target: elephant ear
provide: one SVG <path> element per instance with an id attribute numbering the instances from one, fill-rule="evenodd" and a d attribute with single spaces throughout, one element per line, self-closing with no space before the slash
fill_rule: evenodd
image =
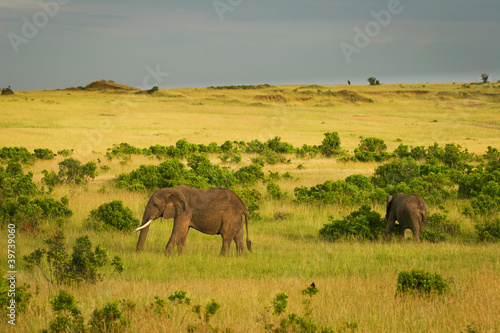
<path id="1" fill-rule="evenodd" d="M 389 207 L 391 202 L 392 202 L 393 198 L 393 197 L 394 196 L 390 195 L 387 201 L 386 206 Z"/>
<path id="2" fill-rule="evenodd" d="M 392 195 L 390 196 L 389 197 L 386 204 L 386 219 L 387 219 L 389 214 L 391 203 L 393 199 L 393 196 Z"/>
<path id="3" fill-rule="evenodd" d="M 173 191 L 171 194 L 170 199 L 172 203 L 173 201 L 174 207 L 175 205 L 176 214 L 180 214 L 184 212 L 186 210 L 187 206 L 187 202 L 186 198 L 182 192 L 178 191 Z"/>

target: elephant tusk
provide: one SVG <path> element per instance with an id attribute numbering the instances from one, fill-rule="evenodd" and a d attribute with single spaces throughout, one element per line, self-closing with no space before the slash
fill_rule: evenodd
<path id="1" fill-rule="evenodd" d="M 138 232 L 140 230 L 145 228 L 151 224 L 152 220 L 149 220 L 148 222 L 141 226 L 135 229 L 134 232 Z"/>

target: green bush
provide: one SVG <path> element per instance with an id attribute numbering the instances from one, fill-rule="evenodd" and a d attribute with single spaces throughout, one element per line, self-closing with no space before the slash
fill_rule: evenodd
<path id="1" fill-rule="evenodd" d="M 500 242 L 500 218 L 497 218 L 493 220 L 485 220 L 481 222 L 476 223 L 475 228 L 477 232 L 480 241 L 485 242 Z"/>
<path id="2" fill-rule="evenodd" d="M 150 166 L 142 165 L 137 169 L 128 174 L 121 174 L 118 178 L 117 187 L 122 188 L 126 188 L 131 191 L 136 190 L 174 187 L 182 184 L 185 185 L 199 188 L 222 187 L 231 188 L 236 184 L 237 179 L 234 173 L 211 163 L 206 154 L 190 154 L 187 160 L 188 166 L 192 169 L 188 170 L 182 162 L 175 158 L 161 163 L 157 166 L 149 165 Z"/>
<path id="3" fill-rule="evenodd" d="M 115 200 L 109 203 L 102 204 L 98 208 L 91 211 L 88 220 L 93 229 L 100 231 L 117 230 L 130 232 L 140 225 L 140 221 L 134 217 L 130 208 L 124 206 L 122 201 Z"/>
<path id="4" fill-rule="evenodd" d="M 420 176 L 420 166 L 413 160 L 409 158 L 403 158 L 401 159 L 392 161 L 384 164 L 377 167 L 373 176 L 372 175 L 372 180 L 373 184 L 377 187 L 385 188 L 389 185 L 396 185 L 402 182 L 408 182 L 416 177 Z"/>
<path id="5" fill-rule="evenodd" d="M 33 174 L 29 172 L 25 174 L 20 163 L 10 161 L 6 168 L 0 165 L 0 207 L 1 205 L 1 201 L 7 198 L 12 198 L 14 199 L 20 196 L 33 196 L 40 193 L 36 185 L 33 180 Z"/>
<path id="6" fill-rule="evenodd" d="M 34 149 L 35 158 L 45 160 L 50 160 L 54 159 L 55 154 L 49 149 L 44 149 L 38 148 L 40 149 Z"/>
<path id="7" fill-rule="evenodd" d="M 57 333 L 64 332 L 84 332 L 86 331 L 83 317 L 80 310 L 79 311 L 75 297 L 65 290 L 60 290 L 57 296 L 50 298 L 50 302 L 52 310 L 57 317 L 49 323 L 49 329 L 41 332 Z"/>
<path id="8" fill-rule="evenodd" d="M 265 144 L 266 147 L 272 151 L 273 151 L 280 154 L 290 154 L 295 152 L 295 150 L 294 146 L 286 142 L 281 142 L 281 137 L 276 137 L 272 139 L 269 139 Z"/>
<path id="9" fill-rule="evenodd" d="M 424 228 L 421 234 L 421 239 L 426 240 L 433 243 L 436 243 L 445 241 L 451 237 L 458 237 L 461 233 L 461 229 L 459 223 L 448 221 L 447 214 L 435 213 L 428 216 L 428 222 Z"/>
<path id="10" fill-rule="evenodd" d="M 303 301 L 303 314 L 291 313 L 287 316 L 284 315 L 288 307 L 288 302 L 289 296 L 283 292 L 278 293 L 272 302 L 272 307 L 267 307 L 259 320 L 259 321 L 263 322 L 265 331 L 278 333 L 285 332 L 320 332 L 324 333 L 337 332 L 333 328 L 317 325 L 311 315 L 313 314 L 312 303 L 312 299 L 319 291 L 313 282 L 311 285 L 302 291 L 302 295 L 306 298 Z M 274 320 L 271 316 L 279 317 Z"/>
<path id="11" fill-rule="evenodd" d="M 42 177 L 42 183 L 43 183 L 49 186 L 55 186 L 62 183 L 58 176 L 54 171 L 43 170 L 42 172 L 44 175 L 44 177 Z"/>
<path id="12" fill-rule="evenodd" d="M 266 147 L 266 144 L 256 139 L 253 139 L 253 140 L 245 144 L 245 153 L 259 153 L 263 151 Z"/>
<path id="13" fill-rule="evenodd" d="M 299 157 L 303 158 L 307 156 L 307 155 L 311 158 L 317 157 L 316 156 L 321 152 L 320 147 L 319 147 L 316 145 L 310 146 L 312 145 L 302 144 L 304 145 L 300 148 L 297 148 L 296 151 L 296 155 Z"/>
<path id="14" fill-rule="evenodd" d="M 249 213 L 249 218 L 253 220 L 258 220 L 261 218 L 258 212 L 260 208 L 259 204 L 261 203 L 262 197 L 261 193 L 256 189 L 251 189 L 246 185 L 241 188 L 235 188 L 234 191 L 243 201 Z"/>
<path id="15" fill-rule="evenodd" d="M 378 239 L 383 235 L 385 228 L 381 215 L 377 211 L 372 211 L 370 206 L 365 204 L 358 210 L 350 213 L 348 216 L 341 220 L 337 220 L 332 216 L 329 217 L 329 223 L 323 225 L 323 226 L 319 231 L 319 235 L 327 240 L 334 241 L 340 239 L 346 239 L 371 240 Z"/>
<path id="16" fill-rule="evenodd" d="M 1 95 L 14 95 L 14 93 L 10 86 L 6 87 L 8 88 L 2 88 L 1 91 Z"/>
<path id="17" fill-rule="evenodd" d="M 221 155 L 218 156 L 219 159 L 224 163 L 231 163 L 236 164 L 240 163 L 242 158 L 240 153 L 239 153 L 235 151 L 228 151 L 230 152 L 226 152 Z"/>
<path id="18" fill-rule="evenodd" d="M 141 149 L 133 146 L 127 143 L 121 143 L 118 145 L 113 145 L 113 147 L 112 148 L 108 148 L 106 155 L 106 157 L 110 160 L 111 160 L 116 157 L 120 157 L 122 158 L 126 156 L 135 155 L 145 154 L 147 152 L 143 149 Z"/>
<path id="19" fill-rule="evenodd" d="M 471 206 L 473 210 L 472 211 L 474 215 L 479 215 L 483 217 L 486 217 L 491 214 L 497 213 L 500 207 L 500 197 L 495 198 L 481 193 L 476 197 L 471 200 Z"/>
<path id="20" fill-rule="evenodd" d="M 242 167 L 237 171 L 235 172 L 235 176 L 240 184 L 251 184 L 264 179 L 264 173 L 261 166 L 256 164 L 252 164 L 252 165 Z"/>
<path id="21" fill-rule="evenodd" d="M 96 170 L 97 170 L 97 166 L 95 162 L 89 162 L 83 165 L 77 160 L 72 158 L 68 158 L 58 163 L 59 165 L 59 170 L 58 177 L 61 181 L 59 182 L 80 184 L 86 182 L 88 178 L 94 179 L 97 175 Z"/>
<path id="22" fill-rule="evenodd" d="M 268 164 L 273 165 L 280 163 L 287 163 L 290 161 L 281 153 L 267 148 L 260 152 L 260 155 L 258 160 L 251 159 L 255 163 L 261 161 Z"/>
<path id="23" fill-rule="evenodd" d="M 125 316 L 124 312 L 134 308 L 135 304 L 124 300 L 120 302 L 117 301 L 109 302 L 101 309 L 94 309 L 91 318 L 88 323 L 88 326 L 85 325 L 84 318 L 79 308 L 75 297 L 65 290 L 60 290 L 58 295 L 50 298 L 50 303 L 53 312 L 57 317 L 49 323 L 49 329 L 41 331 L 47 333 L 76 332 L 80 333 L 89 332 L 122 332 L 130 323 L 130 319 Z"/>
<path id="24" fill-rule="evenodd" d="M 236 183 L 236 176 L 229 170 L 224 169 L 217 165 L 211 163 L 206 154 L 191 154 L 188 158 L 188 166 L 191 167 L 196 177 L 192 177 L 191 179 L 195 179 L 194 184 L 190 185 L 199 188 L 214 187 L 221 187 L 232 188 Z"/>
<path id="25" fill-rule="evenodd" d="M 442 295 L 450 291 L 449 283 L 440 275 L 436 273 L 433 274 L 429 272 L 422 270 L 413 269 L 411 272 L 403 271 L 398 274 L 397 283 L 397 290 L 396 295 L 402 296 L 403 295 L 417 295 L 421 296 Z"/>
<path id="26" fill-rule="evenodd" d="M 120 308 L 118 300 L 116 301 L 107 303 L 102 309 L 96 309 L 92 312 L 92 316 L 89 321 L 90 333 L 97 333 L 104 332 L 108 333 L 115 332 L 122 332 L 125 327 L 129 326 L 130 320 L 124 314 Z"/>
<path id="27" fill-rule="evenodd" d="M 106 252 L 100 243 L 92 252 L 92 245 L 88 236 L 84 236 L 77 239 L 73 248 L 73 253 L 70 255 L 65 248 L 65 237 L 62 229 L 58 229 L 43 241 L 48 247 L 44 249 L 38 249 L 30 254 L 23 257 L 28 271 L 32 271 L 37 267 L 45 278 L 49 283 L 59 285 L 64 284 L 68 285 L 73 284 L 90 283 L 94 284 L 102 280 L 102 275 L 97 271 L 105 266 L 108 261 L 108 257 Z M 120 273 L 123 271 L 122 262 L 116 255 L 111 264 L 114 268 L 114 271 Z"/>
<path id="28" fill-rule="evenodd" d="M 34 154 L 32 154 L 24 147 L 3 147 L 0 151 L 0 162 L 4 163 L 5 162 L 18 162 L 24 164 L 33 164 L 36 158 Z"/>
<path id="29" fill-rule="evenodd" d="M 2 203 L 1 208 L 2 221 L 4 224 L 9 223 L 16 225 L 16 229 L 25 232 L 37 233 L 39 231 L 39 227 L 43 212 L 41 208 L 30 201 L 29 197 L 25 196 L 20 196 L 17 200 L 10 198 L 8 198 Z"/>
<path id="30" fill-rule="evenodd" d="M 421 239 L 432 243 L 436 243 L 443 242 L 447 240 L 447 236 L 444 233 L 433 230 L 432 229 L 424 228 L 421 233 L 420 236 Z"/>
<path id="31" fill-rule="evenodd" d="M 41 222 L 44 220 L 68 217 L 72 216 L 72 212 L 68 207 L 68 202 L 66 197 L 62 197 L 61 202 L 59 202 L 51 198 L 46 198 L 31 200 L 28 196 L 22 195 L 17 198 L 18 199 L 8 198 L 0 205 L 0 213 L 3 223 L 14 223 L 18 229 L 22 231 L 35 233 L 39 231 Z"/>
<path id="32" fill-rule="evenodd" d="M 57 152 L 57 154 L 65 157 L 69 157 L 73 153 L 73 149 L 62 149 Z"/>
<path id="33" fill-rule="evenodd" d="M 54 218 L 71 217 L 73 213 L 68 207 L 69 199 L 65 196 L 59 201 L 52 198 L 46 198 L 34 199 L 31 203 L 36 205 L 42 209 L 42 218 Z"/>
<path id="34" fill-rule="evenodd" d="M 341 141 L 339 136 L 337 132 L 327 132 L 325 133 L 324 134 L 324 138 L 321 145 L 319 147 L 320 152 L 327 157 L 332 157 L 330 156 L 338 155 L 342 152 L 341 147 Z"/>
<path id="35" fill-rule="evenodd" d="M 304 186 L 294 188 L 295 200 L 299 203 L 309 203 L 320 202 L 330 204 L 330 203 L 355 204 L 363 203 L 366 200 L 368 200 L 365 191 L 354 184 L 354 178 L 352 178 L 350 182 L 343 180 L 331 181 L 329 180 L 322 184 L 319 184 L 310 188 L 310 189 Z"/>
<path id="36" fill-rule="evenodd" d="M 369 178 L 363 175 L 358 174 L 354 174 L 345 178 L 345 182 L 349 184 L 355 185 L 358 189 L 363 190 L 368 192 L 373 190 L 373 186 Z"/>
<path id="37" fill-rule="evenodd" d="M 183 291 L 176 291 L 168 297 L 168 302 L 158 296 L 155 296 L 155 301 L 150 304 L 149 308 L 158 315 L 166 316 L 175 320 L 175 318 L 182 315 L 181 307 L 190 306 L 191 304 L 191 298 L 186 297 L 187 292 Z M 188 323 L 186 332 L 219 332 L 219 329 L 212 327 L 209 323 L 211 319 L 218 311 L 222 307 L 214 299 L 206 304 L 204 308 L 199 303 L 191 307 L 191 312 L 195 314 L 197 318 L 197 323 L 195 324 Z M 187 314 L 184 314 L 182 321 L 186 320 Z M 228 332 L 231 330 L 224 330 Z"/>
<path id="38" fill-rule="evenodd" d="M 267 190 L 270 195 L 273 199 L 278 200 L 284 199 L 287 195 L 287 193 L 286 192 L 282 192 L 280 186 L 274 182 L 270 182 L 267 186 Z"/>
<path id="39" fill-rule="evenodd" d="M 137 169 L 128 174 L 121 174 L 118 178 L 117 187 L 126 188 L 129 190 L 140 190 L 146 188 L 151 189 L 167 187 L 174 187 L 180 185 L 188 171 L 186 169 L 183 163 L 174 158 L 161 163 L 157 166 L 151 165 L 148 166 L 142 165 Z"/>
<path id="40" fill-rule="evenodd" d="M 391 157 L 386 151 L 387 147 L 383 140 L 378 138 L 370 137 L 368 138 L 361 138 L 360 144 L 358 146 L 354 151 L 354 156 L 352 159 L 356 161 L 368 162 L 373 161 L 382 161 L 386 160 Z"/>
<path id="41" fill-rule="evenodd" d="M 426 159 L 429 163 L 433 160 L 438 160 L 446 166 L 450 168 L 463 171 L 471 168 L 466 162 L 474 161 L 475 157 L 474 154 L 470 154 L 467 149 L 462 149 L 462 147 L 453 143 L 449 144 L 446 144 L 445 148 L 440 147 L 438 143 L 434 143 L 434 146 L 429 146 L 426 152 Z"/>

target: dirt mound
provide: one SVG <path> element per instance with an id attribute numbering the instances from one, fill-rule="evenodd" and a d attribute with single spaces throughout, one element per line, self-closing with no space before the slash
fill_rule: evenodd
<path id="1" fill-rule="evenodd" d="M 399 90 L 394 92 L 398 94 L 409 95 L 420 95 L 429 94 L 430 92 L 431 91 L 421 90 L 409 90 L 407 91 L 403 90 Z"/>
<path id="2" fill-rule="evenodd" d="M 316 84 L 310 84 L 312 85 L 307 85 L 299 87 L 298 89 L 324 89 L 327 87 Z"/>
<path id="3" fill-rule="evenodd" d="M 285 98 L 281 95 L 256 95 L 253 99 L 266 101 L 273 102 L 280 102 L 285 103 L 287 102 Z"/>
<path id="4" fill-rule="evenodd" d="M 332 96 L 336 97 L 341 98 L 346 101 L 353 102 L 372 102 L 374 101 L 370 99 L 365 97 L 353 91 L 347 90 L 343 90 L 335 92 L 330 92 Z M 324 93 L 327 94 L 328 92 Z"/>
<path id="5" fill-rule="evenodd" d="M 85 86 L 82 90 L 97 91 L 117 90 L 128 91 L 134 91 L 138 89 L 125 85 L 118 84 L 111 80 L 97 80 L 99 81 L 94 81 Z"/>

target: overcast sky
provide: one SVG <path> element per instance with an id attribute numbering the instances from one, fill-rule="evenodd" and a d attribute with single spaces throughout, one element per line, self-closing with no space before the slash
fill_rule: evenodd
<path id="1" fill-rule="evenodd" d="M 482 73 L 490 74 L 490 81 L 500 81 L 500 1 L 495 0 L 230 0 L 5 0 L 0 0 L 0 87 L 11 85 L 14 91 L 62 88 L 85 85 L 95 80 L 106 79 L 136 87 L 149 88 L 156 85 L 162 88 L 203 87 L 214 85 L 268 84 L 338 84 L 350 81 L 354 84 L 367 84 L 366 78 L 374 76 L 383 83 L 440 82 L 464 82 L 479 81 Z"/>

